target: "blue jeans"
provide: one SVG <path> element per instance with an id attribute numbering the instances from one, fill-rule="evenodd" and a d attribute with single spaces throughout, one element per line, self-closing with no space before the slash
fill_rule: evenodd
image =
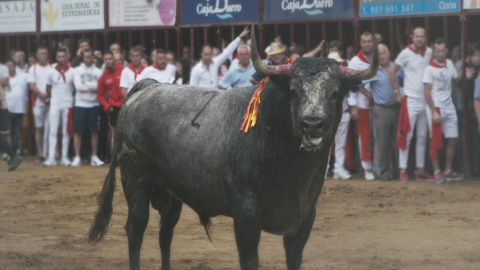
<path id="1" fill-rule="evenodd" d="M 10 135 L 11 133 L 12 146 L 14 153 L 16 153 L 18 148 L 18 143 L 20 135 L 21 129 L 21 125 L 24 114 L 22 113 L 13 113 L 9 112 L 8 114 L 10 123 Z"/>

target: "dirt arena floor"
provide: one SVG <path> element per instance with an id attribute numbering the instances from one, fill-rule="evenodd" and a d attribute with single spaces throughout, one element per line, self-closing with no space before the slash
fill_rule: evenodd
<path id="1" fill-rule="evenodd" d="M 480 181 L 468 181 L 440 184 L 413 181 L 406 184 L 395 182 L 384 183 L 380 181 L 367 182 L 363 180 L 327 180 L 317 205 L 317 215 L 313 230 L 304 252 L 303 269 L 480 269 Z M 34 163 L 30 156 L 15 172 L 6 172 L 5 161 L 0 164 L 0 269 L 128 269 L 127 237 L 123 228 L 126 221 L 127 208 L 119 180 L 114 198 L 114 212 L 106 238 L 97 244 L 87 243 L 87 233 L 97 206 L 97 198 L 108 167 L 92 168 L 85 164 L 80 168 L 44 168 Z M 208 241 L 196 215 L 191 209 L 185 206 L 180 221 L 176 229 L 172 247 L 172 269 L 239 269 L 231 219 L 223 217 L 213 218 L 212 243 Z M 142 248 L 141 263 L 143 269 L 159 269 L 161 263 L 158 244 L 159 214 L 152 209 Z M 286 269 L 281 237 L 263 233 L 259 249 L 261 269 Z"/>

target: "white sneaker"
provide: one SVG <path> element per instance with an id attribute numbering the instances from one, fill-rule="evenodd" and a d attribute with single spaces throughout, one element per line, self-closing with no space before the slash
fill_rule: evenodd
<path id="1" fill-rule="evenodd" d="M 365 171 L 365 179 L 368 181 L 376 180 L 375 179 L 374 175 L 372 171 Z"/>
<path id="2" fill-rule="evenodd" d="M 104 162 L 100 160 L 97 156 L 92 156 L 91 161 L 91 166 L 103 166 L 104 164 Z"/>
<path id="3" fill-rule="evenodd" d="M 43 164 L 43 166 L 48 167 L 52 167 L 57 166 L 57 161 L 56 163 L 55 159 L 50 159 L 50 158 L 46 160 Z"/>
<path id="4" fill-rule="evenodd" d="M 334 173 L 334 179 L 339 179 L 346 180 L 351 178 L 352 177 L 348 171 L 344 170 L 343 171 L 337 172 Z"/>
<path id="5" fill-rule="evenodd" d="M 71 165 L 71 161 L 66 157 L 65 157 L 61 159 L 61 163 L 59 163 L 63 166 L 69 166 Z"/>
<path id="6" fill-rule="evenodd" d="M 70 166 L 75 167 L 80 167 L 81 165 L 81 160 L 79 156 L 75 156 L 75 157 L 71 163 Z"/>

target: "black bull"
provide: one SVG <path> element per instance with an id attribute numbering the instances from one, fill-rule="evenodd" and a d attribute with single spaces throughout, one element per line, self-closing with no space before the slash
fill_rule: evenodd
<path id="1" fill-rule="evenodd" d="M 323 186 L 330 147 L 340 119 L 343 96 L 353 83 L 358 83 L 358 77 L 346 77 L 341 74 L 337 63 L 329 59 L 299 59 L 295 60 L 288 73 L 271 75 L 262 92 L 257 123 L 246 135 L 239 131 L 246 107 L 255 89 L 251 87 L 225 91 L 184 86 L 162 85 L 148 80 L 137 83 L 120 111 L 111 165 L 100 196 L 99 207 L 89 234 L 90 241 L 99 241 L 106 232 L 112 212 L 112 199 L 115 186 L 115 168 L 118 161 L 124 193 L 128 204 L 128 219 L 125 227 L 128 237 L 130 269 L 138 269 L 140 265 L 140 251 L 144 231 L 148 222 L 150 202 L 161 215 L 160 243 L 163 269 L 170 269 L 170 247 L 174 228 L 179 218 L 183 203 L 189 205 L 199 216 L 208 233 L 209 218 L 218 215 L 232 216 L 241 269 L 258 269 L 258 246 L 262 230 L 283 236 L 288 269 L 299 269 L 302 262 L 303 249 L 308 239 L 315 218 L 316 202 Z M 258 71 L 258 60 L 253 58 Z M 253 52 L 252 58 L 259 57 Z"/>

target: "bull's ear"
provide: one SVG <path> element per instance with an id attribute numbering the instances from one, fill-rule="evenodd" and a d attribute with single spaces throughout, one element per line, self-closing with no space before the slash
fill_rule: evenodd
<path id="1" fill-rule="evenodd" d="M 353 78 L 343 78 L 341 81 L 341 91 L 342 93 L 346 93 L 349 91 L 357 92 L 362 82 L 363 81 Z"/>

